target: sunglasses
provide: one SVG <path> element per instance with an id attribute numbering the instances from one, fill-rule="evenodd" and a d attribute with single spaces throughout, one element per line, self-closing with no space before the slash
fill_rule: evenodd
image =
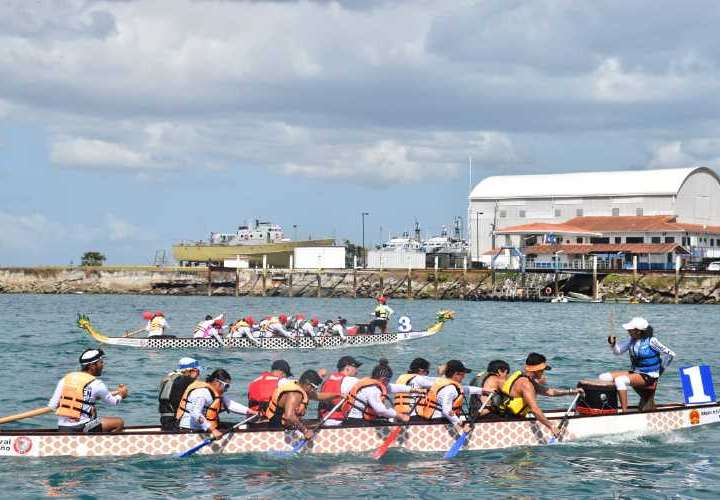
<path id="1" fill-rule="evenodd" d="M 223 388 L 224 392 L 225 391 L 229 390 L 231 384 L 218 379 L 217 382 L 221 384 L 222 384 Z"/>

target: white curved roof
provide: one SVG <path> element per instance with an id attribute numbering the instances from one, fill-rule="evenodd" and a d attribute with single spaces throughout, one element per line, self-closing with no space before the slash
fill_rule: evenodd
<path id="1" fill-rule="evenodd" d="M 701 171 L 709 173 L 717 179 L 716 173 L 705 167 L 648 170 L 566 173 L 562 174 L 498 176 L 487 177 L 474 187 L 470 195 L 470 200 L 487 199 L 535 198 L 558 197 L 625 196 L 661 195 L 675 195 L 688 177 L 695 172 Z"/>

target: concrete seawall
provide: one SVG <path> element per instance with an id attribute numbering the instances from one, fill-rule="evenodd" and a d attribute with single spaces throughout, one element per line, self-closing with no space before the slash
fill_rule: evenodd
<path id="1" fill-rule="evenodd" d="M 76 267 L 72 268 L 0 268 L 0 293 L 68 294 L 73 293 L 234 296 L 374 297 L 382 293 L 400 298 L 425 299 L 496 300 L 546 300 L 555 286 L 554 274 L 496 272 L 494 276 L 487 270 L 416 270 L 410 271 L 340 270 L 218 270 L 199 268 L 114 267 Z M 599 276 L 598 295 L 607 299 L 621 300 L 633 297 L 644 302 L 661 303 L 720 303 L 720 275 L 700 276 L 682 275 L 676 285 L 674 274 L 651 273 L 634 276 L 630 274 L 608 274 Z M 560 273 L 557 288 L 565 293 L 573 291 L 591 294 L 592 278 Z"/>

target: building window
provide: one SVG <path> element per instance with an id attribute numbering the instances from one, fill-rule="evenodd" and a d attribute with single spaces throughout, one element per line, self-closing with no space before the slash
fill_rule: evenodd
<path id="1" fill-rule="evenodd" d="M 690 244 L 689 238 L 687 237 L 682 237 L 682 245 L 685 246 L 689 246 Z"/>
<path id="2" fill-rule="evenodd" d="M 590 243 L 595 244 L 609 244 L 611 240 L 607 237 L 591 237 L 590 239 Z"/>
<path id="3" fill-rule="evenodd" d="M 612 216 L 619 216 L 620 214 L 620 209 L 618 208 L 612 208 Z"/>
<path id="4" fill-rule="evenodd" d="M 581 237 L 577 237 L 576 239 L 576 243 L 579 244 L 583 244 L 583 238 Z"/>
<path id="5" fill-rule="evenodd" d="M 582 208 L 578 208 L 577 210 L 576 208 L 576 216 L 581 217 L 583 216 L 584 212 Z"/>
<path id="6" fill-rule="evenodd" d="M 643 208 L 639 207 L 637 208 L 636 209 L 636 216 L 643 216 Z"/>
<path id="7" fill-rule="evenodd" d="M 675 238 L 673 237 L 665 237 L 665 243 L 675 243 Z"/>
<path id="8" fill-rule="evenodd" d="M 617 244 L 621 244 L 622 242 L 622 238 L 620 237 L 614 237 L 614 243 Z"/>
<path id="9" fill-rule="evenodd" d="M 657 236 L 659 237 L 651 237 L 651 243 L 656 244 L 662 243 L 661 242 L 661 237 Z"/>
<path id="10" fill-rule="evenodd" d="M 507 212 L 504 210 L 500 210 L 498 214 L 499 217 L 502 218 L 506 218 L 507 216 Z"/>
<path id="11" fill-rule="evenodd" d="M 554 216 L 557 217 L 561 217 L 562 215 L 562 210 L 558 208 L 555 208 L 554 211 Z"/>
<path id="12" fill-rule="evenodd" d="M 631 244 L 640 244 L 644 243 L 644 237 L 626 237 L 626 243 Z"/>
<path id="13" fill-rule="evenodd" d="M 519 209 L 518 216 L 521 218 L 525 218 L 526 216 L 526 210 L 521 209 L 520 211 Z"/>

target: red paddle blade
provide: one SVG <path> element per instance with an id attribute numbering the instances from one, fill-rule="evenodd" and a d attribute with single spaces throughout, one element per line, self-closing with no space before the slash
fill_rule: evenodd
<path id="1" fill-rule="evenodd" d="M 381 446 L 379 447 L 373 452 L 372 457 L 378 461 L 388 450 L 390 446 L 394 441 L 400 433 L 402 429 L 400 426 L 397 426 L 388 436 Z"/>

